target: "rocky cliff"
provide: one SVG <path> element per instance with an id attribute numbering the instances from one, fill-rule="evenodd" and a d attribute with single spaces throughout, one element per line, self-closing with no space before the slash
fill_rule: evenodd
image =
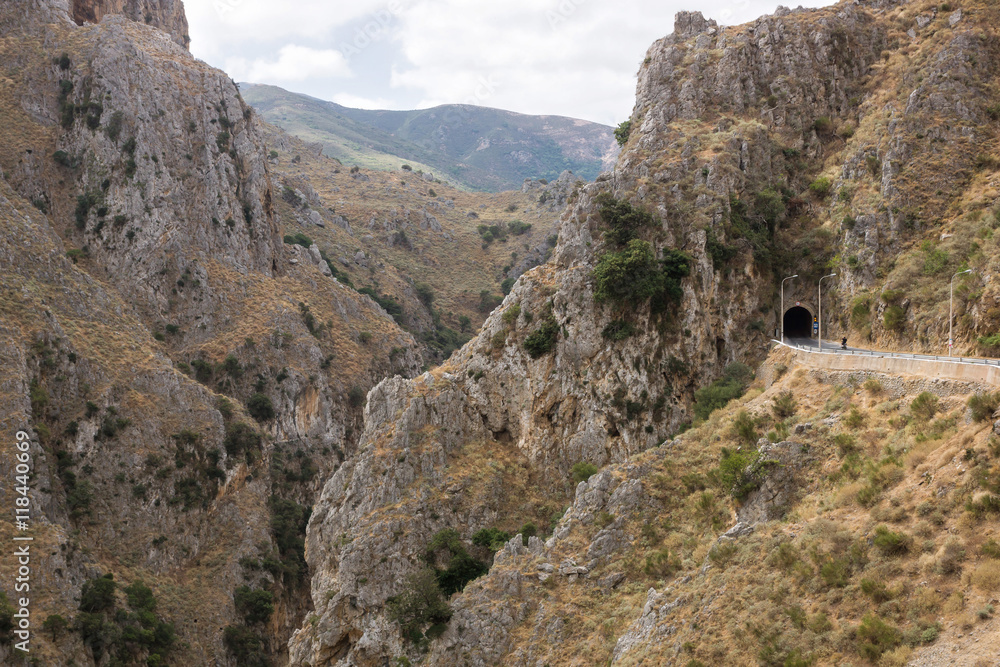
<path id="1" fill-rule="evenodd" d="M 52 624 L 35 636 L 39 658 L 57 664 L 123 663 L 361 665 L 410 664 L 816 664 L 856 662 L 939 664 L 955 647 L 976 654 L 968 633 L 990 646 L 997 584 L 995 391 L 990 387 L 811 371 L 779 353 L 766 359 L 749 394 L 723 408 L 751 380 L 746 366 L 762 362 L 781 317 L 776 286 L 797 272 L 785 295 L 808 306 L 818 277 L 839 273 L 824 308 L 830 329 L 889 347 L 939 350 L 950 277 L 956 273 L 956 324 L 963 347 L 997 348 L 996 130 L 997 7 L 985 2 L 937 5 L 891 0 L 845 2 L 820 10 L 785 10 L 743 26 L 723 28 L 692 12 L 678 15 L 673 35 L 654 44 L 641 68 L 630 135 L 615 169 L 584 188 L 563 179 L 543 191 L 565 206 L 551 261 L 522 273 L 477 335 L 441 366 L 421 375 L 417 343 L 372 299 L 341 282 L 319 246 L 295 240 L 308 226 L 338 229 L 322 241 L 347 247 L 361 228 L 390 244 L 444 238 L 424 212 L 405 216 L 357 202 L 329 201 L 349 183 L 310 187 L 311 168 L 285 165 L 300 145 L 262 125 L 227 76 L 198 62 L 165 31 L 180 4 L 81 4 L 98 22 L 76 20 L 75 4 L 50 0 L 0 5 L 0 234 L 2 439 L 30 430 L 34 542 L 46 556 L 32 613 Z M 437 200 L 412 173 L 379 183 L 387 197 Z M 339 266 L 374 278 L 368 252 L 355 253 Z M 502 203 L 547 204 L 532 184 Z M 0 472 L 14 471 L 13 449 L 3 448 Z M 372 178 L 357 171 L 337 176 L 358 185 Z M 393 288 L 419 293 L 398 271 Z M 0 501 L 12 507 L 15 490 L 4 484 Z M 480 248 L 484 265 L 506 253 Z M 0 640 L 0 661 L 14 661 L 9 645 Z M 5 518 L 0 535 L 8 540 L 17 528 Z"/>
<path id="2" fill-rule="evenodd" d="M 72 17 L 76 24 L 81 26 L 87 23 L 99 23 L 106 15 L 122 15 L 134 21 L 153 26 L 168 33 L 175 42 L 187 49 L 189 43 L 188 26 L 182 0 L 72 0 Z"/>
<path id="3" fill-rule="evenodd" d="M 51 547 L 52 558 L 31 611 L 42 621 L 51 614 L 78 621 L 66 635 L 37 633 L 37 653 L 54 664 L 165 659 L 180 664 L 235 664 L 244 650 L 281 659 L 286 638 L 304 615 L 299 592 L 306 573 L 301 555 L 304 524 L 318 486 L 355 448 L 366 391 L 392 374 L 415 375 L 422 364 L 416 344 L 372 299 L 334 280 L 321 256 L 282 243 L 260 123 L 226 75 L 197 61 L 165 33 L 146 24 L 181 26 L 181 4 L 88 5 L 100 23 L 77 26 L 67 5 L 54 2 L 31 6 L 9 2 L 0 7 L 3 123 L 2 138 L 5 348 L 3 434 L 10 443 L 19 429 L 32 433 L 35 480 L 32 490 L 36 544 Z M 125 600 L 99 608 L 86 602 L 87 592 L 105 572 L 117 577 L 119 591 L 140 582 L 150 586 L 162 627 L 137 643 Z M 243 613 L 234 592 L 242 586 L 271 602 L 266 622 Z M 4 448 L 3 469 L 12 474 L 13 450 Z M 150 20 L 129 18 L 138 11 L 159 12 Z M 12 487 L 4 485 L 3 501 L 13 503 Z"/>
<path id="4" fill-rule="evenodd" d="M 719 594 L 702 586 L 650 593 L 646 601 L 622 594 L 619 607 L 594 604 L 626 582 L 633 594 L 654 580 L 687 570 L 678 587 L 693 581 L 698 564 L 657 545 L 642 568 L 631 553 L 637 544 L 660 545 L 649 534 L 629 533 L 619 516 L 653 522 L 663 514 L 650 487 L 681 475 L 695 475 L 676 493 L 694 503 L 712 459 L 686 449 L 684 468 L 673 468 L 671 447 L 634 459 L 691 420 L 694 391 L 735 361 L 759 361 L 780 320 L 776 291 L 782 276 L 800 274 L 785 298 L 808 301 L 820 276 L 840 270 L 845 274 L 832 294 L 833 332 L 869 327 L 863 334 L 896 346 L 920 346 L 926 339 L 885 319 L 884 310 L 902 299 L 885 280 L 901 265 L 921 261 L 915 273 L 932 277 L 961 258 L 946 254 L 941 267 L 924 263 L 943 229 L 929 220 L 933 197 L 956 201 L 924 185 L 962 168 L 973 143 L 995 137 L 993 126 L 975 126 L 992 99 L 986 81 L 995 81 L 996 10 L 979 2 L 945 13 L 912 2 L 846 2 L 821 10 L 784 10 L 744 26 L 721 28 L 695 12 L 678 14 L 674 34 L 654 44 L 640 70 L 631 135 L 616 168 L 568 202 L 552 262 L 525 274 L 476 337 L 439 369 L 410 381 L 386 381 L 371 393 L 358 456 L 328 481 L 310 522 L 307 540 L 315 615 L 290 641 L 292 663 L 307 665 L 375 665 L 394 656 L 414 660 L 426 649 L 429 664 L 587 664 L 612 659 L 628 664 L 681 660 L 681 641 L 669 658 L 654 645 L 677 630 L 662 620 L 695 597 L 706 614 Z M 467 546 L 448 546 L 453 563 L 484 528 L 514 533 L 525 524 L 552 532 L 548 542 L 514 540 L 496 555 L 489 574 L 451 597 L 452 620 L 414 634 L 399 610 L 429 566 L 447 581 L 450 566 L 441 545 L 449 534 Z M 717 534 L 730 527 L 712 492 L 701 496 L 706 517 L 680 532 Z M 941 152 L 942 161 L 916 163 L 899 132 L 908 123 L 925 127 L 911 139 Z M 576 464 L 610 467 L 575 490 L 576 500 L 560 521 L 559 509 L 574 498 L 571 474 L 587 469 Z M 904 202 L 923 216 L 922 223 L 895 224 Z M 968 214 L 953 203 L 950 215 L 980 229 L 983 214 Z M 878 251 L 874 259 L 853 255 L 860 234 Z M 734 438 L 718 423 L 703 436 L 715 442 Z M 978 200 L 984 181 L 972 175 L 967 193 Z M 676 288 L 663 293 L 646 281 L 663 279 Z M 590 582 L 577 593 L 560 585 L 580 579 Z M 995 282 L 988 271 L 980 278 L 988 294 Z M 775 461 L 796 445 L 777 444 Z M 991 189 L 977 208 L 994 206 Z M 985 269 L 994 262 L 986 252 L 977 260 Z M 702 560 L 714 543 L 693 551 Z M 613 614 L 603 626 L 592 614 Z"/>

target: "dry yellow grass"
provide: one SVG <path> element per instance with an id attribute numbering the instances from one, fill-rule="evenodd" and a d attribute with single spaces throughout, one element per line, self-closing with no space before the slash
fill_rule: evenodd
<path id="1" fill-rule="evenodd" d="M 520 192 L 476 193 L 461 191 L 445 183 L 427 181 L 413 171 L 385 172 L 362 170 L 356 175 L 336 160 L 320 156 L 298 139 L 287 140 L 291 148 L 279 151 L 275 170 L 280 195 L 282 183 L 296 188 L 308 183 L 318 193 L 324 209 L 348 219 L 354 235 L 335 225 L 327 224 L 325 228 L 295 223 L 295 211 L 286 201 L 277 201 L 285 234 L 304 233 L 316 242 L 357 287 L 376 285 L 379 291 L 415 307 L 410 281 L 427 283 L 435 292 L 434 307 L 445 314 L 444 322 L 458 331 L 460 315 L 469 316 L 475 330 L 487 315 L 478 309 L 481 290 L 499 295 L 504 267 L 517 263 L 512 254 L 520 258 L 557 232 L 558 208 L 550 209 L 537 203 L 538 195 Z M 533 225 L 530 231 L 520 236 L 509 235 L 507 242 L 495 241 L 485 248 L 477 226 L 505 225 L 515 219 Z M 411 248 L 391 242 L 395 229 L 386 229 L 383 224 L 392 219 L 407 221 L 403 229 Z M 346 267 L 337 260 L 343 257 L 350 259 L 360 250 L 369 255 L 369 270 L 352 264 Z M 424 211 L 436 218 L 443 231 L 421 228 L 420 219 Z"/>

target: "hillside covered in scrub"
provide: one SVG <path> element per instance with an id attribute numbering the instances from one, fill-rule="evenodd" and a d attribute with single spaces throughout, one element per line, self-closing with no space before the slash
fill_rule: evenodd
<path id="1" fill-rule="evenodd" d="M 785 277 L 785 306 L 817 313 L 816 282 L 824 275 L 824 335 L 873 349 L 945 353 L 953 279 L 957 351 L 989 356 L 1000 350 L 998 161 L 1000 9 L 988 1 L 847 0 L 823 9 L 780 9 L 746 25 L 723 27 L 695 12 L 678 14 L 672 33 L 652 45 L 639 69 L 635 108 L 617 133 L 624 144 L 615 166 L 588 183 L 570 173 L 494 195 L 459 191 L 418 163 L 376 173 L 343 163 L 260 119 L 229 77 L 190 56 L 181 3 L 40 0 L 0 6 L 0 439 L 31 433 L 31 533 L 36 554 L 32 657 L 42 664 L 383 666 L 387 665 L 996 665 L 1000 587 L 1000 387 L 935 378 L 825 369 L 770 342 L 784 319 L 778 289 Z M 12 644 L 14 563 L 0 560 L 0 663 L 31 664 Z M 15 470 L 15 450 L 0 447 L 0 471 Z M 10 541 L 18 530 L 9 516 L 0 521 L 0 538 Z M 0 502 L 13 508 L 16 491 L 4 484 Z"/>
<path id="2" fill-rule="evenodd" d="M 556 116 L 532 116 L 467 104 L 444 105 L 417 111 L 398 111 L 355 109 L 266 85 L 240 84 L 244 97 L 269 122 L 298 137 L 321 145 L 325 155 L 351 165 L 372 169 L 395 170 L 404 162 L 429 172 L 433 171 L 463 189 L 492 192 L 517 189 L 526 178 L 553 180 L 568 169 L 589 181 L 613 165 L 618 151 L 612 128 L 587 121 Z"/>

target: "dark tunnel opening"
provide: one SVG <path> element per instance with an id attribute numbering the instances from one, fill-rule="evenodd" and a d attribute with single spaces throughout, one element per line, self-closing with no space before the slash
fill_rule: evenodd
<path id="1" fill-rule="evenodd" d="M 784 316 L 784 334 L 786 338 L 810 338 L 812 334 L 812 315 L 805 307 L 796 306 L 787 310 Z"/>

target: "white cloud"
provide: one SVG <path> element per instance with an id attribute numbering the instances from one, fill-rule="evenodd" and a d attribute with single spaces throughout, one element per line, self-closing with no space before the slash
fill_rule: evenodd
<path id="1" fill-rule="evenodd" d="M 295 45 L 286 45 L 280 49 L 276 59 L 260 58 L 250 61 L 240 57 L 227 59 L 225 69 L 234 80 L 256 83 L 287 82 L 299 82 L 315 78 L 343 78 L 351 75 L 350 67 L 342 54 L 338 51 L 330 49 L 321 50 Z"/>
<path id="2" fill-rule="evenodd" d="M 276 3 L 272 0 L 187 0 L 194 52 L 210 62 L 224 63 L 234 79 L 276 84 L 302 82 L 291 87 L 327 99 L 385 102 L 385 108 L 411 108 L 446 103 L 474 103 L 528 113 L 566 115 L 615 124 L 630 114 L 634 100 L 636 73 L 650 44 L 672 31 L 675 12 L 694 7 L 727 26 L 773 11 L 778 0 L 617 0 L 614 4 L 597 0 L 507 0 L 490 4 L 468 0 L 355 0 L 351 3 L 330 3 L 326 0 L 300 0 L 295 3 Z M 222 16 L 212 6 L 219 2 L 239 5 Z M 807 6 L 831 5 L 834 0 L 795 0 Z M 331 76 L 345 77 L 348 65 L 357 75 L 351 80 L 328 81 Z M 335 57 L 347 45 L 347 59 Z M 266 56 L 281 49 L 278 59 Z"/>
<path id="3" fill-rule="evenodd" d="M 372 98 L 344 93 L 346 94 L 336 94 L 331 97 L 331 101 L 346 107 L 365 109 L 378 110 L 386 109 L 393 106 L 394 101 L 387 98 Z"/>

